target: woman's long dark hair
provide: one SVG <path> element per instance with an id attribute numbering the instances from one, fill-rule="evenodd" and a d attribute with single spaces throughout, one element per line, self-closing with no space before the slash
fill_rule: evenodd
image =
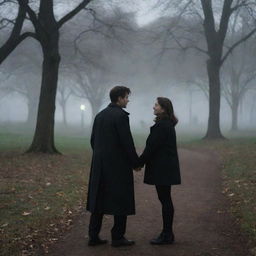
<path id="1" fill-rule="evenodd" d="M 164 112 L 156 117 L 155 122 L 159 121 L 163 119 L 167 119 L 171 120 L 174 126 L 178 123 L 178 120 L 174 113 L 173 105 L 170 99 L 163 97 L 158 97 L 157 100 L 158 103 L 164 111 Z"/>

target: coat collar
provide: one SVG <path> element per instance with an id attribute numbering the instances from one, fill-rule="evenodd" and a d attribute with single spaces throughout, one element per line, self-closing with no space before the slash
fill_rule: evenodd
<path id="1" fill-rule="evenodd" d="M 153 126 L 150 127 L 153 128 L 160 124 L 167 122 L 173 123 L 172 122 L 171 120 L 167 118 L 164 118 L 160 120 L 155 122 Z"/>
<path id="2" fill-rule="evenodd" d="M 130 113 L 129 113 L 122 108 L 116 104 L 115 103 L 111 103 L 107 106 L 109 107 L 118 108 L 124 112 L 125 114 L 130 115 Z"/>

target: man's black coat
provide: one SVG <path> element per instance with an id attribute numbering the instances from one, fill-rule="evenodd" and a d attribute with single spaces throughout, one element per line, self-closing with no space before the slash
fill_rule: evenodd
<path id="1" fill-rule="evenodd" d="M 173 185 L 180 184 L 181 182 L 179 163 L 176 141 L 176 134 L 174 126 L 171 120 L 165 119 L 156 122 L 150 129 L 150 134 L 147 139 L 145 148 L 140 158 L 140 165 L 146 164 L 145 171 L 144 182 L 148 184 L 155 185 Z"/>
<path id="2" fill-rule="evenodd" d="M 130 215 L 135 214 L 133 168 L 139 167 L 139 160 L 135 148 L 130 129 L 129 120 L 129 114 L 116 104 L 111 103 L 109 106 L 97 114 L 94 121 L 91 138 L 91 144 L 93 152 L 90 176 L 88 191 L 87 208 L 90 212 L 99 212 L 112 215 Z"/>

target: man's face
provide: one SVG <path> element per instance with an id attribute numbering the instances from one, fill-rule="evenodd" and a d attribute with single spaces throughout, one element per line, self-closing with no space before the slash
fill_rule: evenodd
<path id="1" fill-rule="evenodd" d="M 118 99 L 117 103 L 120 107 L 125 108 L 126 108 L 129 101 L 129 94 L 125 94 L 127 95 L 123 98 L 122 97 L 118 97 Z"/>

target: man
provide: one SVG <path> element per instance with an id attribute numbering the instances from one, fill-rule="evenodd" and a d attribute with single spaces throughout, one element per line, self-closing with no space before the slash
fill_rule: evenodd
<path id="1" fill-rule="evenodd" d="M 126 228 L 127 215 L 131 215 L 135 214 L 134 190 L 133 169 L 139 170 L 139 159 L 137 154 L 135 148 L 129 125 L 129 113 L 124 110 L 129 102 L 130 89 L 123 86 L 117 86 L 110 90 L 111 103 L 106 108 L 96 115 L 93 126 L 91 138 L 91 144 L 93 151 L 92 161 L 88 191 L 87 208 L 91 213 L 89 228 L 89 240 L 88 245 L 93 246 L 107 243 L 107 240 L 100 239 L 99 234 L 101 227 L 104 214 L 114 215 L 114 225 L 111 231 L 112 241 L 111 245 L 115 247 L 133 245 L 135 241 L 127 240 L 124 236 Z"/>

